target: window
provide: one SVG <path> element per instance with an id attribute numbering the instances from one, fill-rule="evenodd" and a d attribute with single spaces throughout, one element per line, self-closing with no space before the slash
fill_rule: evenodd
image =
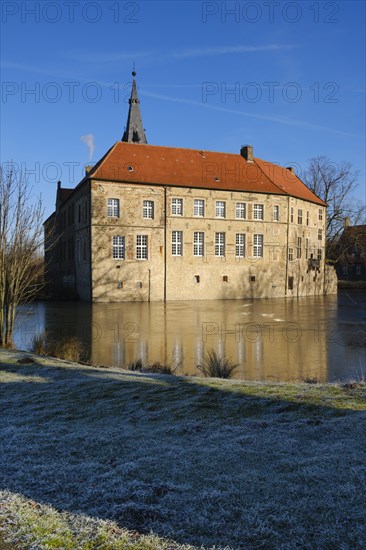
<path id="1" fill-rule="evenodd" d="M 125 237 L 121 236 L 113 236 L 112 241 L 113 246 L 112 255 L 113 259 L 124 259 L 125 257 Z"/>
<path id="2" fill-rule="evenodd" d="M 256 257 L 263 257 L 263 235 L 261 234 L 254 234 L 253 239 L 253 256 Z"/>
<path id="3" fill-rule="evenodd" d="M 119 217 L 119 199 L 111 198 L 109 198 L 108 201 L 108 217 Z"/>
<path id="4" fill-rule="evenodd" d="M 146 260 L 148 259 L 148 236 L 146 235 L 137 235 L 136 246 L 136 257 L 137 259 Z"/>
<path id="5" fill-rule="evenodd" d="M 293 261 L 294 257 L 293 256 L 293 249 L 294 248 L 290 247 L 288 249 L 288 261 Z"/>
<path id="6" fill-rule="evenodd" d="M 225 256 L 225 233 L 221 232 L 217 232 L 219 233 L 215 233 L 215 256 Z"/>
<path id="7" fill-rule="evenodd" d="M 356 275 L 361 275 L 361 265 L 357 264 L 359 265 L 356 265 Z"/>
<path id="8" fill-rule="evenodd" d="M 319 221 L 322 221 L 323 219 L 323 210 L 320 208 L 318 212 Z"/>
<path id="9" fill-rule="evenodd" d="M 309 226 L 310 215 L 309 211 L 306 211 L 306 225 Z"/>
<path id="10" fill-rule="evenodd" d="M 277 205 L 275 205 L 273 211 L 273 220 L 275 221 L 279 221 L 279 206 Z"/>
<path id="11" fill-rule="evenodd" d="M 68 256 L 69 260 L 72 260 L 73 258 L 74 244 L 73 240 L 70 240 L 68 244 Z"/>
<path id="12" fill-rule="evenodd" d="M 78 204 L 78 221 L 80 224 L 81 220 L 81 204 Z"/>
<path id="13" fill-rule="evenodd" d="M 87 261 L 87 243 L 86 238 L 83 242 L 83 260 L 84 262 Z"/>
<path id="14" fill-rule="evenodd" d="M 173 198 L 172 201 L 172 215 L 182 216 L 183 214 L 183 199 L 179 198 Z"/>
<path id="15" fill-rule="evenodd" d="M 294 209 L 292 206 L 290 209 L 290 222 L 293 223 L 294 221 Z"/>
<path id="16" fill-rule="evenodd" d="M 225 201 L 216 201 L 216 217 L 223 218 L 227 217 L 226 216 L 226 205 Z"/>
<path id="17" fill-rule="evenodd" d="M 204 254 L 204 233 L 202 232 L 194 232 L 194 256 L 203 256 Z"/>
<path id="18" fill-rule="evenodd" d="M 236 202 L 236 211 L 235 215 L 237 219 L 245 219 L 246 217 L 246 204 L 242 202 L 238 202 L 237 204 Z"/>
<path id="19" fill-rule="evenodd" d="M 289 276 L 288 279 L 288 288 L 289 290 L 293 290 L 293 286 L 294 278 L 293 276 Z"/>
<path id="20" fill-rule="evenodd" d="M 298 219 L 297 223 L 301 225 L 303 221 L 303 213 L 302 209 L 298 209 Z"/>
<path id="21" fill-rule="evenodd" d="M 183 232 L 181 231 L 173 231 L 172 234 L 172 255 L 175 256 L 182 256 L 182 252 Z"/>
<path id="22" fill-rule="evenodd" d="M 303 238 L 299 237 L 297 239 L 297 259 L 301 259 L 302 253 L 302 239 Z"/>
<path id="23" fill-rule="evenodd" d="M 309 251 L 309 240 L 310 239 L 306 238 L 305 245 L 305 258 L 308 259 Z"/>
<path id="24" fill-rule="evenodd" d="M 255 220 L 263 220 L 264 218 L 264 208 L 263 204 L 254 204 L 253 212 L 254 214 L 253 216 Z"/>
<path id="25" fill-rule="evenodd" d="M 318 247 L 317 256 L 318 261 L 321 261 L 322 259 L 322 250 L 323 249 L 319 248 Z"/>
<path id="26" fill-rule="evenodd" d="M 344 266 L 343 265 L 342 270 L 343 275 L 348 275 L 348 266 Z"/>
<path id="27" fill-rule="evenodd" d="M 245 234 L 236 234 L 236 257 L 245 257 Z"/>
<path id="28" fill-rule="evenodd" d="M 200 283 L 200 277 L 199 275 L 195 275 L 194 278 L 194 282 L 196 283 Z"/>
<path id="29" fill-rule="evenodd" d="M 150 200 L 144 200 L 143 203 L 143 218 L 148 219 L 153 219 L 154 217 L 154 202 Z"/>
<path id="30" fill-rule="evenodd" d="M 79 264 L 80 260 L 80 240 L 77 240 L 76 245 L 76 255 L 77 261 Z"/>
<path id="31" fill-rule="evenodd" d="M 66 212 L 63 212 L 61 215 L 61 229 L 64 229 L 66 225 Z"/>
<path id="32" fill-rule="evenodd" d="M 204 200 L 200 199 L 195 199 L 194 202 L 194 216 L 198 216 L 203 217 L 204 215 Z"/>
<path id="33" fill-rule="evenodd" d="M 323 234 L 322 229 L 318 229 L 318 240 L 322 240 L 323 236 Z"/>
<path id="34" fill-rule="evenodd" d="M 227 275 L 223 275 L 223 282 L 228 282 L 228 276 Z"/>

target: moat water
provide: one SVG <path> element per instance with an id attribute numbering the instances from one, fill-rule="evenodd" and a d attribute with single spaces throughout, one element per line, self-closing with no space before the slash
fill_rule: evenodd
<path id="1" fill-rule="evenodd" d="M 88 304 L 81 302 L 39 302 L 20 308 L 14 341 L 19 349 L 29 349 L 34 335 L 45 330 L 56 337 L 75 336 L 81 340 L 93 364 L 125 368 L 131 362 L 139 358 L 146 364 L 157 362 L 168 364 L 176 369 L 176 374 L 201 374 L 197 367 L 204 353 L 211 349 L 239 365 L 234 378 L 256 380 L 295 381 L 309 379 L 332 381 L 366 377 L 366 292 L 343 290 L 334 296 L 287 299 L 218 301 L 192 301 L 161 303 Z"/>

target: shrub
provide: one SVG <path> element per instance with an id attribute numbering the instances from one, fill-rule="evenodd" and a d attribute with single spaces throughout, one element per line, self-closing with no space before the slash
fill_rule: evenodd
<path id="1" fill-rule="evenodd" d="M 215 350 L 209 350 L 203 357 L 201 365 L 197 365 L 197 368 L 202 372 L 205 377 L 209 377 L 222 378 L 227 379 L 232 377 L 235 371 L 238 367 L 238 364 L 232 362 L 216 354 Z"/>
<path id="2" fill-rule="evenodd" d="M 173 375 L 175 371 L 171 366 L 167 365 L 163 365 L 159 362 L 156 362 L 151 365 L 145 365 L 145 367 L 141 358 L 140 358 L 128 364 L 127 368 L 128 370 L 136 372 L 136 371 L 145 373 L 162 374 Z"/>
<path id="3" fill-rule="evenodd" d="M 127 369 L 131 371 L 136 371 L 141 372 L 143 369 L 143 364 L 142 359 L 137 359 L 131 363 L 128 364 Z"/>
<path id="4" fill-rule="evenodd" d="M 86 354 L 84 347 L 76 337 L 64 337 L 58 340 L 50 338 L 46 331 L 33 337 L 31 350 L 38 355 L 47 355 L 69 361 L 73 361 L 77 362 L 85 358 Z"/>
<path id="5" fill-rule="evenodd" d="M 66 337 L 60 340 L 51 342 L 51 355 L 58 358 L 69 361 L 74 361 L 78 362 L 81 358 L 85 356 L 85 352 L 83 347 L 80 341 L 75 337 Z"/>
<path id="6" fill-rule="evenodd" d="M 33 337 L 32 342 L 31 351 L 39 355 L 47 355 L 47 336 L 45 332 L 43 332 L 38 334 Z"/>
<path id="7" fill-rule="evenodd" d="M 309 376 L 307 376 L 303 378 L 304 383 L 311 384 L 318 384 L 319 382 L 319 380 L 315 377 L 313 378 Z"/>
<path id="8" fill-rule="evenodd" d="M 168 365 L 163 365 L 158 362 L 156 362 L 151 365 L 147 366 L 144 370 L 144 372 L 162 374 L 172 375 L 174 373 L 173 372 L 172 368 Z"/>

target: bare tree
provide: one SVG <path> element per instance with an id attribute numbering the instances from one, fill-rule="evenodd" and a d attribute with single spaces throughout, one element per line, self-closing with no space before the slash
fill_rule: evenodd
<path id="1" fill-rule="evenodd" d="M 12 347 L 15 318 L 18 305 L 29 301 L 35 296 L 41 285 L 43 265 L 40 259 L 43 231 L 42 226 L 43 210 L 40 198 L 36 199 L 34 204 L 31 203 L 31 190 L 22 174 L 15 172 L 11 165 L 7 173 L 1 168 L 0 175 L 0 347 Z"/>
<path id="2" fill-rule="evenodd" d="M 308 167 L 304 174 L 303 180 L 308 187 L 312 191 L 320 198 L 328 204 L 326 226 L 326 232 L 328 252 L 334 247 L 339 237 L 343 230 L 345 220 L 347 217 L 352 225 L 356 225 L 360 223 L 365 219 L 366 211 L 365 204 L 353 198 L 352 195 L 357 186 L 358 172 L 353 171 L 351 164 L 348 162 L 333 163 L 327 156 L 319 156 L 311 159 Z"/>

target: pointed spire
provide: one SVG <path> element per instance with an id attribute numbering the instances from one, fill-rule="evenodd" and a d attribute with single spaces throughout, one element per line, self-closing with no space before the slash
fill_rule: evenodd
<path id="1" fill-rule="evenodd" d="M 136 82 L 135 78 L 136 74 L 135 70 L 133 70 L 132 73 L 133 78 L 131 96 L 129 100 L 129 110 L 127 122 L 127 126 L 124 132 L 122 139 L 123 142 L 138 143 L 147 144 L 147 142 L 144 128 L 143 128 L 141 115 L 140 108 L 140 102 L 138 98 Z"/>

